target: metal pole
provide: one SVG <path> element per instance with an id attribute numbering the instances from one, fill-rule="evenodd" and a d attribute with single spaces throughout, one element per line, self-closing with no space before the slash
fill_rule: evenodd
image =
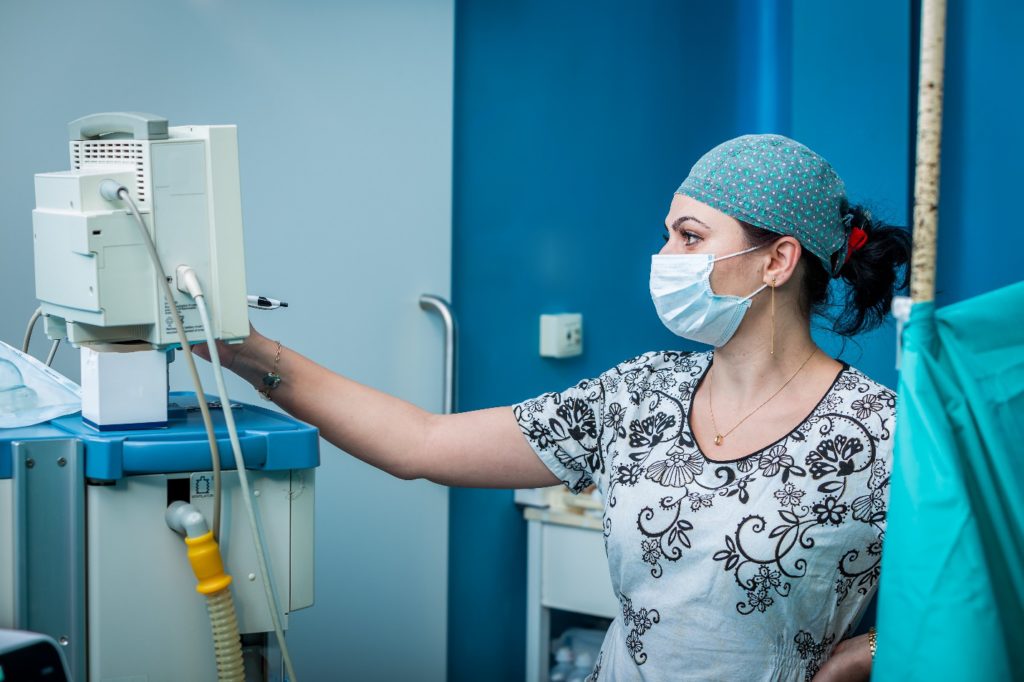
<path id="1" fill-rule="evenodd" d="M 934 300 L 940 172 L 940 156 L 941 140 L 946 4 L 945 0 L 923 0 L 921 28 L 919 75 L 917 140 L 917 152 L 914 189 L 914 226 L 910 292 L 913 302 L 925 302 Z"/>

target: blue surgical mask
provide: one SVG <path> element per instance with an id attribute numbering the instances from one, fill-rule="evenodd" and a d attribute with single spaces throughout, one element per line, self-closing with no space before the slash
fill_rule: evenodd
<path id="1" fill-rule="evenodd" d="M 667 328 L 678 336 L 716 347 L 723 346 L 732 337 L 750 306 L 752 297 L 766 288 L 766 283 L 746 297 L 714 294 L 711 287 L 710 276 L 715 262 L 748 253 L 762 247 L 756 246 L 745 250 L 717 258 L 712 254 L 688 254 L 654 255 L 652 259 L 650 289 L 653 302 L 660 318 Z"/>

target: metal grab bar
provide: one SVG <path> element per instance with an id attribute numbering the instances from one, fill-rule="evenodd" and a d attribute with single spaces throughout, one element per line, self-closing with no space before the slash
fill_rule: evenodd
<path id="1" fill-rule="evenodd" d="M 445 327 L 444 383 L 443 404 L 443 414 L 451 414 L 455 411 L 456 374 L 456 325 L 454 315 L 448 302 L 443 298 L 429 294 L 423 294 L 419 300 L 419 304 L 422 309 L 437 312 L 441 317 Z"/>

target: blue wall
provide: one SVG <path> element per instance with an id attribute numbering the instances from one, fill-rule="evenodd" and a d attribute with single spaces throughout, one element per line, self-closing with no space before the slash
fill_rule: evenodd
<path id="1" fill-rule="evenodd" d="M 738 74 L 740 63 L 736 3 L 645 2 L 629 6 L 605 0 L 586 4 L 525 0 L 513 2 L 459 2 L 456 11 L 456 59 L 453 298 L 461 327 L 461 411 L 515 402 L 548 390 L 558 390 L 643 351 L 684 345 L 663 328 L 653 310 L 648 291 L 650 255 L 662 247 L 663 219 L 674 191 L 698 156 L 715 144 L 739 133 Z M 523 680 L 525 641 L 525 528 L 510 491 L 456 490 L 451 493 L 450 680 L 477 679 L 483 669 L 489 679 Z M 547 360 L 538 356 L 539 314 L 580 311 L 584 317 L 584 355 L 568 360 Z"/>
<path id="2" fill-rule="evenodd" d="M 607 2 L 590 5 L 584 14 L 570 3 L 517 2 L 459 3 L 456 26 L 454 298 L 462 327 L 461 410 L 504 404 L 596 374 L 635 352 L 680 345 L 653 316 L 646 287 L 649 253 L 661 245 L 657 234 L 669 196 L 696 156 L 734 133 L 775 131 L 793 136 L 829 158 L 845 180 L 851 200 L 868 204 L 879 218 L 909 226 L 912 188 L 917 25 L 912 2 L 818 0 L 736 0 L 724 3 L 650 3 L 625 9 Z M 1024 170 L 1024 141 L 1018 114 L 1023 96 L 1002 84 L 1006 75 L 1024 73 L 1024 58 L 1012 42 L 1024 27 L 1024 6 L 1011 1 L 950 4 L 937 299 L 944 305 L 1023 278 L 1024 232 L 1014 224 L 1012 197 Z M 451 498 L 450 671 L 453 680 L 469 679 L 482 669 L 507 671 L 507 679 L 521 679 L 525 621 L 525 528 L 508 491 L 453 490 Z M 885 384 L 895 385 L 895 331 L 892 322 L 844 346 L 829 333 L 817 332 L 819 342 Z M 537 357 L 537 317 L 541 312 L 583 312 L 586 351 L 581 358 L 554 362 Z"/>
<path id="3" fill-rule="evenodd" d="M 989 0 L 985 2 L 954 2 L 949 4 L 945 95 L 936 300 L 940 305 L 954 302 L 1024 279 L 1024 232 L 1018 216 L 1021 180 L 1024 176 L 1024 131 L 1021 114 L 1024 98 L 1018 83 L 1024 71 L 1024 56 L 1019 48 L 1024 25 L 1024 4 L 1014 0 Z M 1020 319 L 1023 311 L 1004 311 L 1006 317 Z"/>
<path id="4" fill-rule="evenodd" d="M 791 68 L 787 74 L 791 93 L 789 134 L 827 158 L 844 180 L 850 201 L 867 205 L 875 216 L 896 225 L 909 226 L 909 213 L 912 124 L 911 115 L 911 28 L 910 3 L 887 0 L 865 0 L 854 3 L 832 0 L 809 2 L 796 0 L 789 4 L 791 35 Z M 883 326 L 844 345 L 831 334 L 818 332 L 816 337 L 826 350 L 841 356 L 873 378 L 889 386 L 895 386 L 895 325 L 891 320 Z"/>
<path id="5" fill-rule="evenodd" d="M 851 199 L 872 205 L 879 216 L 905 226 L 911 222 L 913 147 L 916 130 L 916 2 L 822 0 L 817 2 L 794 0 L 784 12 L 791 14 L 792 48 L 790 133 L 830 159 L 845 180 Z M 1024 59 L 1015 42 L 1024 28 L 1024 4 L 1010 0 L 994 0 L 983 3 L 949 3 L 946 66 L 936 301 L 945 305 L 1024 279 L 1024 231 L 1016 227 L 1012 200 L 1024 175 L 1024 134 L 1019 115 L 1024 96 L 1005 79 L 1024 73 Z M 895 337 L 892 324 L 857 340 L 864 350 L 852 346 L 844 356 L 883 383 L 895 386 L 896 374 L 892 364 Z"/>

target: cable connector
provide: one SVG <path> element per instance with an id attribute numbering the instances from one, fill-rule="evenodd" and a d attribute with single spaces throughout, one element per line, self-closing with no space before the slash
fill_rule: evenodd
<path id="1" fill-rule="evenodd" d="M 193 268 L 187 265 L 180 265 L 176 270 L 176 285 L 179 291 L 185 293 L 194 299 L 204 295 L 196 273 Z"/>
<path id="2" fill-rule="evenodd" d="M 129 191 L 124 186 L 112 179 L 104 179 L 99 186 L 99 191 L 102 197 L 109 201 L 115 201 L 121 199 L 120 193 L 122 190 L 126 192 Z"/>
<path id="3" fill-rule="evenodd" d="M 188 557 L 198 581 L 196 589 L 199 593 L 209 595 L 225 589 L 232 581 L 231 577 L 225 573 L 222 559 L 217 542 L 213 539 L 213 533 L 209 531 L 205 519 L 196 507 L 183 501 L 174 501 L 165 512 L 165 519 L 169 527 L 176 532 L 185 536 L 185 542 L 188 547 Z"/>
<path id="4" fill-rule="evenodd" d="M 197 508 L 190 504 L 180 500 L 171 503 L 165 511 L 165 520 L 169 528 L 179 534 L 188 537 L 201 537 L 210 531 L 204 516 Z"/>

